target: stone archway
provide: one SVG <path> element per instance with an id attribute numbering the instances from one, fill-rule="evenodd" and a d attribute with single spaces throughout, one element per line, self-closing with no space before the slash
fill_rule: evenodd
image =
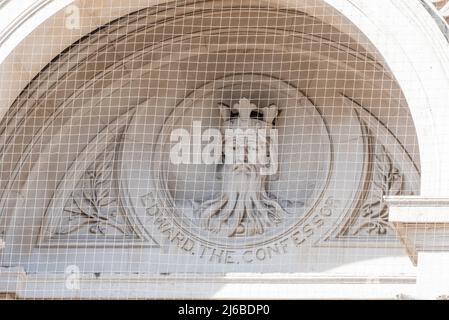
<path id="1" fill-rule="evenodd" d="M 366 38 L 340 14 L 328 6 L 314 4 L 315 15 L 296 7 L 253 2 L 243 6 L 238 2 L 205 1 L 179 4 L 175 7 L 165 4 L 136 11 L 94 31 L 63 52 L 36 77 L 8 109 L 2 126 L 4 170 L 3 201 L 5 226 L 16 226 L 5 231 L 6 243 L 13 243 L 24 234 L 30 235 L 20 240 L 21 248 L 7 246 L 2 260 L 40 274 L 62 273 L 68 265 L 82 265 L 82 273 L 105 272 L 156 274 L 166 273 L 269 272 L 324 272 L 365 260 L 401 256 L 402 249 L 388 220 L 388 211 L 382 197 L 386 195 L 416 195 L 420 193 L 420 171 L 423 166 L 413 119 L 417 111 L 409 111 L 410 103 L 390 65 Z M 217 168 L 204 166 L 170 166 L 161 144 L 167 144 L 168 127 L 192 129 L 192 120 L 202 120 L 208 128 L 220 127 L 218 103 L 232 105 L 246 97 L 259 109 L 275 105 L 280 109 L 275 128 L 280 134 L 280 169 L 267 185 L 266 192 L 291 216 L 260 234 L 241 240 L 232 233 L 218 239 L 196 222 L 195 209 L 221 191 L 215 175 Z M 339 28 L 327 22 L 329 12 L 340 21 Z M 337 0 L 334 7 L 343 11 L 351 9 L 339 7 Z M 54 260 L 51 267 L 42 262 Z"/>

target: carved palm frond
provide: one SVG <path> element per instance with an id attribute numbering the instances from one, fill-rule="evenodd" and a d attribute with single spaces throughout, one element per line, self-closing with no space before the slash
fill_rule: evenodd
<path id="1" fill-rule="evenodd" d="M 391 227 L 388 218 L 389 213 L 387 205 L 383 200 L 383 196 L 388 195 L 399 195 L 403 188 L 403 177 L 398 168 L 395 167 L 393 160 L 384 146 L 378 145 L 375 151 L 374 162 L 374 171 L 372 184 L 372 188 L 365 203 L 362 205 L 360 217 L 363 218 L 353 233 L 355 235 L 365 231 L 369 234 L 385 235 Z"/>
<path id="2" fill-rule="evenodd" d="M 118 205 L 113 182 L 114 180 L 114 168 L 115 152 L 106 152 L 87 169 L 76 190 L 74 190 L 64 209 L 64 213 L 65 217 L 55 234 L 71 234 L 79 231 L 87 227 L 89 233 L 106 235 L 125 234 L 131 232 L 123 215 L 118 214 L 120 209 Z"/>

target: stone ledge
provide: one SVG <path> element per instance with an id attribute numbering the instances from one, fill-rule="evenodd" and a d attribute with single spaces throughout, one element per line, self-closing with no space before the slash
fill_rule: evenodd
<path id="1" fill-rule="evenodd" d="M 167 298 L 180 299 L 186 298 L 215 299 L 271 298 L 277 299 L 394 299 L 402 295 L 412 297 L 416 295 L 416 279 L 415 275 L 369 277 L 353 275 L 294 274 L 240 274 L 208 276 L 186 274 L 169 275 L 121 274 L 81 275 L 77 286 L 71 289 L 67 289 L 67 277 L 63 274 L 31 274 L 25 275 L 21 269 L 6 273 L 0 272 L 0 298 L 7 299 L 46 299 L 50 298 L 63 299 L 155 299 Z M 9 284 L 9 289 L 5 291 L 4 287 L 5 283 Z"/>
<path id="2" fill-rule="evenodd" d="M 16 267 L 12 268 L 0 267 L 0 300 L 9 299 L 13 299 L 17 297 L 17 294 L 20 290 L 24 280 L 26 279 L 26 274 L 23 268 Z"/>
<path id="3" fill-rule="evenodd" d="M 417 265 L 419 252 L 442 252 L 449 251 L 449 198 L 438 198 L 407 196 L 396 196 L 392 197 L 383 197 L 389 207 L 389 219 L 395 226 L 400 237 L 406 248 L 408 254 L 414 264 Z"/>

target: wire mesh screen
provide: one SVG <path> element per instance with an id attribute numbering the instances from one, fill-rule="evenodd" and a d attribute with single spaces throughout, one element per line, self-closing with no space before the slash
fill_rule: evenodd
<path id="1" fill-rule="evenodd" d="M 285 6 L 281 2 L 237 1 L 178 1 L 150 6 L 101 8 L 92 2 L 87 9 L 73 4 L 60 12 L 66 30 L 61 30 L 59 21 L 45 25 L 44 32 L 34 34 L 17 59 L 30 65 L 48 63 L 14 100 L 1 123 L 1 196 L 0 234 L 5 246 L 0 253 L 2 267 L 22 267 L 32 279 L 24 291 L 30 297 L 75 297 L 81 290 L 85 296 L 178 297 L 186 292 L 185 280 L 223 279 L 230 274 L 249 274 L 249 281 L 272 274 L 330 274 L 349 266 L 352 273 L 363 277 L 380 268 L 393 273 L 409 272 L 411 265 L 390 221 L 384 196 L 420 194 L 420 158 L 414 124 L 399 85 L 378 52 L 355 26 L 329 7 L 316 0 L 314 6 Z M 27 70 L 17 70 L 7 75 L 19 84 L 29 74 Z M 196 293 L 209 298 L 221 287 L 219 280 L 210 287 Z M 61 47 L 64 32 L 70 32 L 71 45 Z M 56 56 L 50 54 L 52 45 L 60 49 Z M 51 37 L 51 42 L 43 45 L 40 39 Z M 165 285 L 170 279 L 179 285 Z"/>

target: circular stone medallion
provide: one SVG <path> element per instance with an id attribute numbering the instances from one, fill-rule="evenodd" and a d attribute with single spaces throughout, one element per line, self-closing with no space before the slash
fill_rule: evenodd
<path id="1" fill-rule="evenodd" d="M 138 107 L 127 133 L 122 154 L 121 186 L 123 199 L 135 224 L 143 234 L 159 243 L 174 245 L 192 255 L 204 255 L 206 251 L 232 251 L 232 261 L 249 262 L 256 258 L 259 248 L 268 248 L 280 252 L 288 246 L 300 247 L 309 239 L 319 239 L 330 229 L 354 197 L 352 188 L 338 188 L 343 170 L 347 184 L 359 183 L 362 168 L 357 166 L 343 166 L 342 157 L 332 148 L 333 132 L 326 126 L 326 122 L 314 106 L 299 90 L 280 80 L 260 75 L 236 75 L 210 82 L 196 89 L 180 101 L 153 99 Z M 256 130 L 258 140 L 260 129 L 271 133 L 261 141 L 266 142 L 266 155 L 272 171 L 262 174 L 259 166 L 248 165 L 247 148 L 243 152 L 242 163 L 226 163 L 238 144 L 233 136 L 234 148 L 228 149 L 226 130 Z M 211 154 L 211 136 L 222 146 L 218 164 L 204 161 L 205 155 Z M 246 136 L 241 142 L 250 143 L 251 139 Z M 347 204 L 334 199 L 348 199 Z M 263 149 L 256 143 L 256 151 Z"/>

